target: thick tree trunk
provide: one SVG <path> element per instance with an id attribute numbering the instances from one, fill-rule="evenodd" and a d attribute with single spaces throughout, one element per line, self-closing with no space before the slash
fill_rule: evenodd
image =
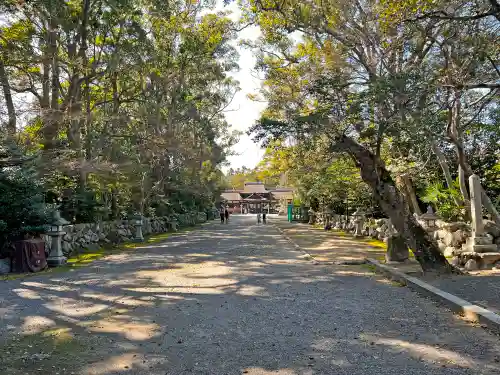
<path id="1" fill-rule="evenodd" d="M 4 97 L 6 104 L 8 115 L 7 131 L 9 135 L 14 135 L 16 132 L 16 114 L 11 92 L 11 89 L 8 77 L 2 57 L 0 55 L 0 84 L 2 85 Z"/>
<path id="2" fill-rule="evenodd" d="M 366 148 L 352 139 L 346 136 L 341 136 L 333 146 L 332 144 L 332 150 L 344 151 L 350 154 L 357 163 L 360 169 L 362 180 L 371 187 L 374 197 L 382 209 L 389 217 L 396 230 L 404 237 L 407 243 L 414 253 L 424 272 L 432 272 L 448 273 L 452 272 L 452 268 L 440 251 L 435 240 L 418 223 L 412 213 L 408 210 L 408 205 L 403 195 L 396 187 L 392 178 L 380 159 L 376 158 L 374 154 Z"/>

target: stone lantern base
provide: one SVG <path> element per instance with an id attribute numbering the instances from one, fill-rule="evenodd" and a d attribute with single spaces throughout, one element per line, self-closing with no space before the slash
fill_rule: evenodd
<path id="1" fill-rule="evenodd" d="M 67 259 L 65 256 L 61 255 L 59 256 L 49 256 L 47 259 L 47 263 L 49 267 L 55 267 L 59 266 L 64 265 L 67 263 Z"/>

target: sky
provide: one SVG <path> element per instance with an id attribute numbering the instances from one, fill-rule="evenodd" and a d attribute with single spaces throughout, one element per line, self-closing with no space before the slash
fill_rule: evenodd
<path id="1" fill-rule="evenodd" d="M 252 74 L 256 61 L 252 51 L 237 46 L 237 40 L 233 44 L 237 49 L 240 55 L 239 60 L 240 71 L 229 74 L 235 79 L 239 81 L 241 90 L 237 93 L 228 109 L 224 113 L 226 119 L 233 129 L 239 130 L 245 132 L 260 117 L 260 113 L 265 109 L 267 103 L 259 102 L 254 102 L 247 97 L 248 94 L 257 93 L 261 84 L 261 80 L 257 78 L 257 74 Z M 238 154 L 229 157 L 229 167 L 235 169 L 244 166 L 252 168 L 260 161 L 263 155 L 264 151 L 245 134 L 241 134 L 239 143 L 232 149 Z M 242 30 L 239 34 L 238 39 L 249 39 L 254 40 L 259 37 L 260 31 L 258 27 L 253 26 Z M 237 20 L 240 14 L 236 2 L 231 2 L 231 5 L 223 7 L 222 0 L 218 0 L 217 10 L 229 10 L 233 12 L 231 18 Z"/>

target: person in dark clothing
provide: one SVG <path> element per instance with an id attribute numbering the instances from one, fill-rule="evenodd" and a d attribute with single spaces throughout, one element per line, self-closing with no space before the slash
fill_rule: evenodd
<path id="1" fill-rule="evenodd" d="M 266 224 L 266 213 L 263 213 L 262 216 L 263 224 Z"/>
<path id="2" fill-rule="evenodd" d="M 224 213 L 225 215 L 225 220 L 227 224 L 228 222 L 229 216 L 229 212 L 227 208 L 226 208 Z"/>
<path id="3" fill-rule="evenodd" d="M 221 224 L 223 224 L 225 220 L 225 212 L 223 208 L 221 206 L 220 212 L 219 210 L 220 214 Z"/>

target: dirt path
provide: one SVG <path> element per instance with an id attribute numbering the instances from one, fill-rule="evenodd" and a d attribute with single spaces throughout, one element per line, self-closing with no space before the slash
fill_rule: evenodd
<path id="1" fill-rule="evenodd" d="M 0 366 L 2 375 L 57 374 L 141 375 L 192 374 L 289 374 L 500 374 L 500 338 L 482 330 L 472 327 L 408 290 L 391 284 L 361 266 L 316 265 L 306 260 L 272 226 L 254 225 L 256 219 L 234 216 L 228 225 L 210 224 L 197 231 L 171 238 L 162 245 L 138 248 L 135 252 L 112 256 L 89 267 L 71 273 L 47 275 L 21 280 L 3 282 L 0 294 L 1 337 Z"/>

